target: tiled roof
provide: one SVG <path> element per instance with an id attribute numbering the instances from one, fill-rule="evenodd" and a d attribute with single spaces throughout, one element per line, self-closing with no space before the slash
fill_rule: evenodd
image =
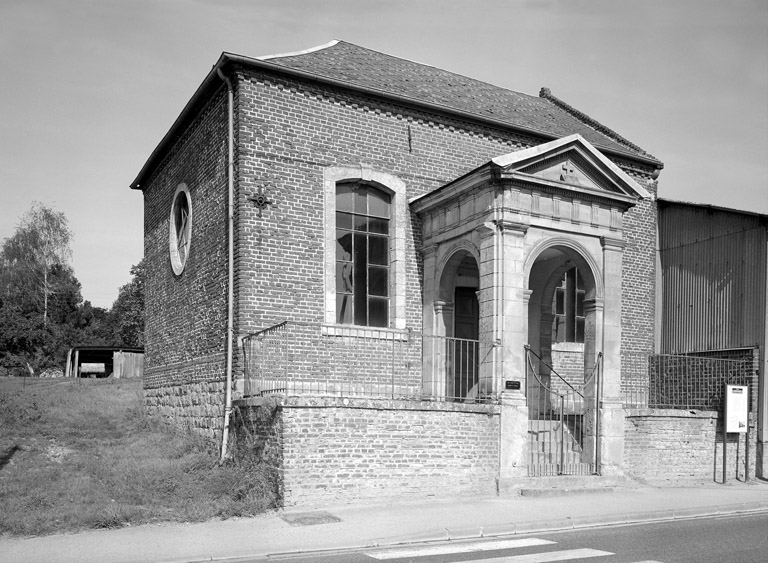
<path id="1" fill-rule="evenodd" d="M 415 101 L 469 114 L 508 125 L 559 138 L 577 133 L 597 147 L 658 161 L 652 156 L 604 126 L 552 96 L 546 88 L 542 90 L 544 97 L 537 97 L 509 90 L 447 71 L 385 54 L 342 41 L 334 41 L 328 45 L 298 53 L 258 58 L 267 63 L 308 73 L 338 82 L 399 96 Z"/>

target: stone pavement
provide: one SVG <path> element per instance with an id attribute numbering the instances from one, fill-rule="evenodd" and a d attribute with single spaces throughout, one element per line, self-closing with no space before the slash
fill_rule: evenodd
<path id="1" fill-rule="evenodd" d="M 20 539 L 0 538 L 0 563 L 72 562 L 79 563 L 191 562 L 267 556 L 271 554 L 395 545 L 417 542 L 499 536 L 585 527 L 763 511 L 768 511 L 768 483 L 762 480 L 743 483 L 732 481 L 725 485 L 712 483 L 693 486 L 632 486 L 610 490 L 572 491 L 540 490 L 537 495 L 425 501 L 361 506 L 341 506 L 312 510 L 287 510 L 258 517 L 190 524 L 172 523 Z"/>

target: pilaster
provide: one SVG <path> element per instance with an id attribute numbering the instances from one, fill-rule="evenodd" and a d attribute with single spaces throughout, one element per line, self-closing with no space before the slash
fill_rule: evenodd
<path id="1" fill-rule="evenodd" d="M 604 237 L 600 239 L 603 249 L 604 298 L 602 347 L 604 354 L 599 408 L 600 460 L 602 475 L 623 475 L 622 467 L 624 462 L 624 415 L 621 392 L 621 334 L 622 268 L 623 252 L 625 245 L 623 240 Z"/>

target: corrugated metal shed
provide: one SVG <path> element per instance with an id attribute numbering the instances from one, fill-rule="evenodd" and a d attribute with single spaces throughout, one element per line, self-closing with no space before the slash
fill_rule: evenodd
<path id="1" fill-rule="evenodd" d="M 713 207 L 659 200 L 659 250 L 662 295 L 660 353 L 679 353 L 756 346 L 764 347 L 766 343 L 766 258 L 768 251 L 768 216 Z"/>

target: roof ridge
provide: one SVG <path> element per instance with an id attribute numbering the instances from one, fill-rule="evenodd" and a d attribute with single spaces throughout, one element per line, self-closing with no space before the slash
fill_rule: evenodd
<path id="1" fill-rule="evenodd" d="M 341 41 L 335 39 L 324 44 L 297 51 L 253 57 L 256 60 L 267 61 L 275 58 L 279 58 L 295 56 L 307 54 L 328 48 L 334 46 Z"/>
<path id="2" fill-rule="evenodd" d="M 553 95 L 548 87 L 542 87 L 539 93 L 539 97 L 550 101 L 557 106 L 591 127 L 600 132 L 631 149 L 639 152 L 644 155 L 658 160 L 658 159 L 637 145 L 633 143 L 616 132 L 593 118 L 582 112 Z"/>

